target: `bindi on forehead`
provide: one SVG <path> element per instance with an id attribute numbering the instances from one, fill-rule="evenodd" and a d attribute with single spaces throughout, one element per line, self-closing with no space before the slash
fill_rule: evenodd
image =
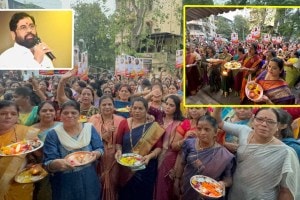
<path id="1" fill-rule="evenodd" d="M 18 25 L 29 25 L 33 24 L 33 20 L 32 22 L 31 18 L 27 17 L 25 18 L 24 18 L 20 20 L 19 19 Z"/>

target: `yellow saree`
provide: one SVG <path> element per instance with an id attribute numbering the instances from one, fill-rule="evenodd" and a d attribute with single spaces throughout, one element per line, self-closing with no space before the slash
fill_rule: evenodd
<path id="1" fill-rule="evenodd" d="M 32 200 L 33 184 L 20 184 L 13 181 L 14 177 L 26 164 L 26 159 L 24 154 L 20 156 L 0 157 L 0 199 L 9 200 Z M 15 142 L 20 141 L 24 139 L 29 139 L 37 135 L 38 129 L 33 128 L 22 125 L 17 124 L 13 128 L 9 130 L 5 133 L 0 136 L 0 146 L 5 146 Z M 30 132 L 30 135 L 26 134 Z M 34 132 L 37 134 L 32 134 Z"/>

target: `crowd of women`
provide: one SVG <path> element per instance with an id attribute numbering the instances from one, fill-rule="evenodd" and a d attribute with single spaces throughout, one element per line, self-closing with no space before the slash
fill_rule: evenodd
<path id="1" fill-rule="evenodd" d="M 240 104 L 276 104 L 280 105 L 289 104 L 293 105 L 298 102 L 299 97 L 292 93 L 291 89 L 300 89 L 300 67 L 299 63 L 300 51 L 300 44 L 295 44 L 283 43 L 279 45 L 267 44 L 250 43 L 246 43 L 233 44 L 229 43 L 219 44 L 215 46 L 207 45 L 203 46 L 198 44 L 191 43 L 187 44 L 186 67 L 187 91 L 191 91 L 188 95 L 195 95 L 203 86 L 209 85 L 211 94 L 221 90 L 223 95 L 227 97 L 231 92 L 235 95 L 240 97 Z M 262 86 L 264 96 L 254 101 L 249 99 L 245 94 L 245 86 L 249 80 L 253 80 Z M 224 66 L 229 61 L 236 61 L 241 64 L 241 68 L 231 69 Z"/>
<path id="2" fill-rule="evenodd" d="M 245 108 L 183 108 L 177 80 L 166 76 L 156 80 L 141 79 L 138 84 L 133 80 L 115 82 L 108 80 L 84 82 L 74 78 L 75 71 L 69 71 L 57 82 L 50 83 L 50 89 L 47 80 L 38 80 L 33 77 L 29 79 L 28 83 L 2 92 L 6 100 L 0 100 L 0 143 L 1 147 L 26 139 L 38 138 L 44 142 L 43 148 L 27 155 L 0 157 L 0 199 L 30 199 L 77 200 L 88 199 L 119 200 L 139 199 L 160 200 L 175 199 L 192 200 L 204 198 L 190 186 L 190 178 L 195 175 L 204 175 L 215 179 L 227 192 L 221 199 L 264 199 L 268 200 L 279 199 L 300 199 L 300 179 L 299 164 L 300 146 L 299 142 L 300 108 L 263 108 L 259 109 Z M 16 183 L 13 177 L 23 169 L 41 163 L 50 175 L 38 182 L 27 184 Z M 78 151 L 90 151 L 95 158 L 94 162 L 76 168 L 65 159 L 67 155 Z M 136 170 L 120 165 L 117 161 L 125 153 L 136 153 L 142 156 L 143 167 Z"/>

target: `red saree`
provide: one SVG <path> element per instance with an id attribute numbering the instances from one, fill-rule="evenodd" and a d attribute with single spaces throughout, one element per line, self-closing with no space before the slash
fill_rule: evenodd
<path id="1" fill-rule="evenodd" d="M 187 91 L 188 91 L 193 95 L 197 93 L 197 90 L 200 84 L 199 76 L 199 72 L 198 71 L 197 66 L 194 66 L 186 68 L 186 73 L 187 87 Z M 193 53 L 187 53 L 186 58 L 186 65 L 193 64 L 197 62 L 197 54 Z"/>
<path id="2" fill-rule="evenodd" d="M 247 53 L 242 63 L 242 66 L 247 68 L 250 69 L 257 69 L 258 65 L 261 61 L 260 56 L 256 54 L 253 56 L 249 56 Z M 246 70 L 244 71 L 243 72 L 243 78 L 240 93 L 240 98 L 242 101 L 245 97 L 245 87 L 247 83 L 248 76 L 251 74 L 252 75 L 252 79 L 256 78 L 254 77 L 255 71 L 254 72 L 250 72 Z"/>

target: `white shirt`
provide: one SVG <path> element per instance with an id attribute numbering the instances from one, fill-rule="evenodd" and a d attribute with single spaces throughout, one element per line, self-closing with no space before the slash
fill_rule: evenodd
<path id="1" fill-rule="evenodd" d="M 16 43 L 15 43 L 13 47 L 10 48 L 3 52 L 0 56 L 0 70 L 39 70 L 54 69 L 53 63 L 52 62 L 50 58 L 49 58 L 45 55 L 41 63 L 38 63 L 34 58 L 34 56 L 32 52 L 27 48 Z"/>

